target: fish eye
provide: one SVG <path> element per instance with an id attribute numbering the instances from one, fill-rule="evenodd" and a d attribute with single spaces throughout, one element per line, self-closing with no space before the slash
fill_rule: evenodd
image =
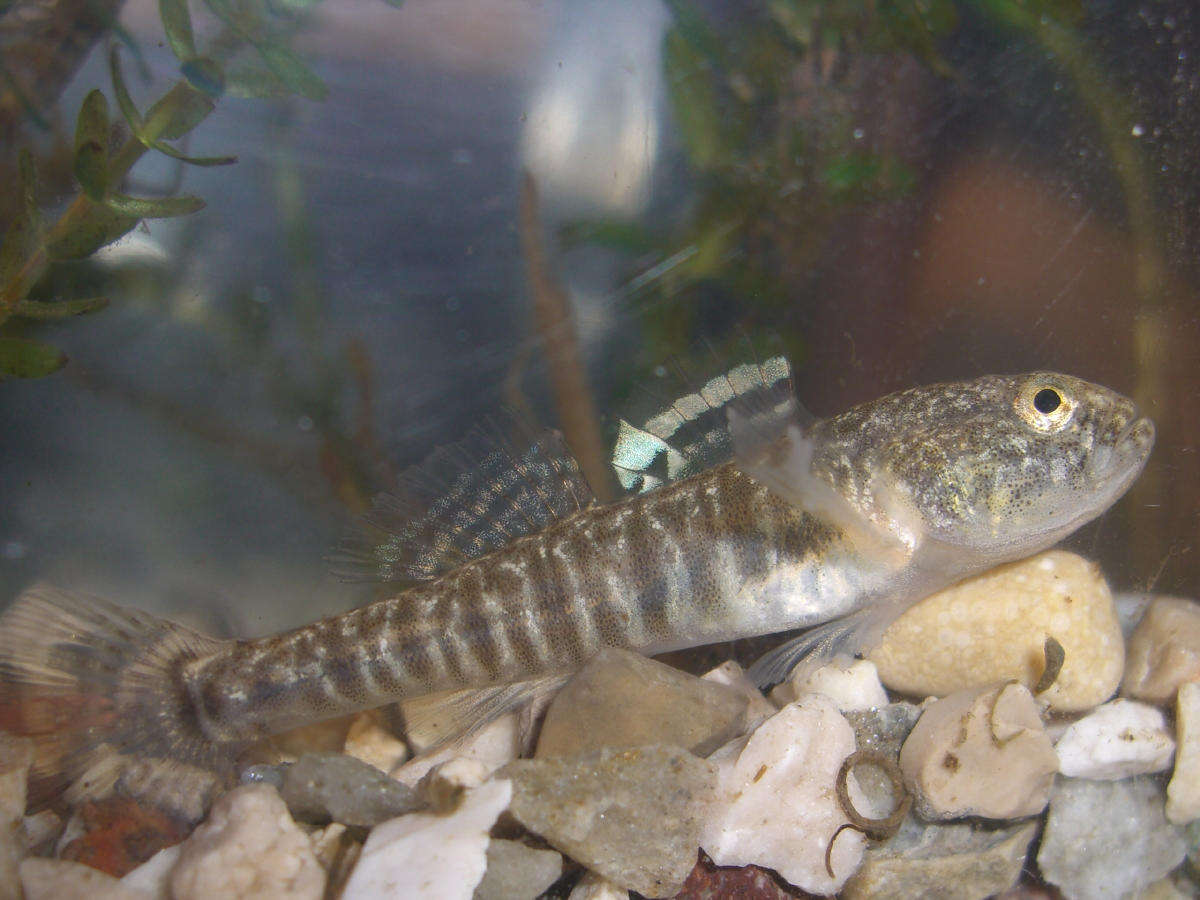
<path id="1" fill-rule="evenodd" d="M 1053 412 L 1061 405 L 1062 399 L 1059 393 L 1052 388 L 1043 388 L 1036 393 L 1033 399 L 1033 405 L 1040 412 L 1044 414 L 1049 414 Z"/>
<path id="2" fill-rule="evenodd" d="M 1015 412 L 1034 430 L 1043 433 L 1054 433 L 1065 427 L 1071 420 L 1077 404 L 1069 392 L 1054 384 L 1047 384 L 1044 378 L 1034 378 L 1021 390 L 1014 403 Z"/>

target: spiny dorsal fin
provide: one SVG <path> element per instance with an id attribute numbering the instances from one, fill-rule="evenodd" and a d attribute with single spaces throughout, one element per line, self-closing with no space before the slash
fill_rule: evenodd
<path id="1" fill-rule="evenodd" d="M 547 428 L 519 452 L 506 436 L 509 427 L 520 423 L 508 413 L 498 422 L 493 419 L 473 430 L 464 441 L 436 450 L 425 462 L 403 473 L 397 493 L 380 495 L 363 522 L 359 534 L 346 540 L 331 558 L 337 574 L 352 580 L 408 583 L 433 579 L 472 559 L 502 547 L 521 536 L 533 533 L 593 503 L 594 497 L 560 433 Z"/>
<path id="2" fill-rule="evenodd" d="M 667 481 L 677 480 L 728 461 L 735 455 L 736 448 L 729 425 L 730 417 L 739 413 L 759 442 L 772 442 L 790 425 L 807 424 L 811 419 L 793 398 L 790 366 L 783 356 L 773 356 L 761 362 L 746 362 L 685 392 L 648 418 L 640 428 L 622 419 L 611 462 L 622 486 L 633 493 L 649 491 Z"/>

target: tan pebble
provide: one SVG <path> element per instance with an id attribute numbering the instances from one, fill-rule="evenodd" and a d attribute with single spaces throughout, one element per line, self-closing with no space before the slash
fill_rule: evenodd
<path id="1" fill-rule="evenodd" d="M 659 744 L 681 747 L 703 757 L 741 732 L 750 700 L 746 692 L 710 679 L 702 679 L 625 649 L 607 648 L 600 651 L 567 682 L 548 707 L 534 756 L 541 758 L 582 756 L 605 747 L 633 747 Z"/>
<path id="2" fill-rule="evenodd" d="M 1195 894 L 1190 891 L 1185 893 L 1169 876 L 1154 882 L 1132 895 L 1129 900 L 1193 900 Z"/>
<path id="3" fill-rule="evenodd" d="M 19 819 L 24 815 L 26 803 L 26 788 L 28 772 L 34 760 L 34 743 L 30 738 L 11 735 L 0 731 L 0 821 L 11 821 Z"/>
<path id="4" fill-rule="evenodd" d="M 742 731 L 748 732 L 764 720 L 775 713 L 776 709 L 764 695 L 736 661 L 728 660 L 700 677 L 705 680 L 711 681 L 733 688 L 748 700 Z"/>
<path id="5" fill-rule="evenodd" d="M 1026 560 L 999 567 L 926 598 L 894 622 L 870 657 L 886 687 L 905 694 L 943 696 L 960 689 L 1014 679 L 1031 688 L 1037 684 L 1045 665 L 1045 643 L 1048 636 L 1058 640 L 1065 652 L 1065 660 L 1056 680 L 1039 698 L 1057 712 L 1088 710 L 1109 698 L 1117 687 L 1124 665 L 1124 643 L 1111 593 L 1096 564 L 1064 551 L 1050 551 Z"/>
<path id="6" fill-rule="evenodd" d="M 1173 774 L 1167 789 L 1166 815 L 1173 824 L 1182 825 L 1200 817 L 1200 683 L 1190 682 L 1178 688 L 1176 721 L 1177 737 L 1176 760 Z"/>
<path id="7" fill-rule="evenodd" d="M 314 857 L 317 861 L 327 872 L 331 870 L 341 855 L 346 842 L 344 838 L 347 830 L 345 825 L 337 822 L 333 822 L 328 825 L 313 832 L 308 835 Z"/>
<path id="8" fill-rule="evenodd" d="M 356 716 L 351 723 L 347 733 L 343 750 L 345 754 L 361 760 L 386 773 L 405 761 L 408 757 L 408 749 L 405 743 L 380 724 L 374 712 L 370 711 Z"/>
<path id="9" fill-rule="evenodd" d="M 949 819 L 969 815 L 1005 820 L 1034 814 L 1044 809 L 1058 764 L 1057 756 L 1043 728 L 1034 699 L 1025 687 L 1011 683 L 964 690 L 929 704 L 901 749 L 899 761 L 906 782 L 915 795 L 918 811 L 927 819 Z"/>
<path id="10" fill-rule="evenodd" d="M 1171 597 L 1158 597 L 1150 605 L 1130 640 L 1122 690 L 1126 695 L 1154 703 L 1168 703 L 1183 682 L 1200 680 L 1200 605 L 1190 600 Z"/>

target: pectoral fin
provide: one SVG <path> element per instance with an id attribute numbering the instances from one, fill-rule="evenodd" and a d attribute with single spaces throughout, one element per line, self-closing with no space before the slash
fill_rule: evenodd
<path id="1" fill-rule="evenodd" d="M 876 603 L 843 617 L 813 628 L 773 649 L 758 659 L 746 673 L 763 690 L 788 679 L 797 671 L 808 672 L 828 663 L 838 654 L 861 656 L 875 646 L 892 622 L 910 605 L 910 601 L 897 599 Z"/>

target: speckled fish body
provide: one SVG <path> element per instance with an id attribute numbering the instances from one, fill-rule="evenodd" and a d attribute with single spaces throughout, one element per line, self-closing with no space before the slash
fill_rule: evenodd
<path id="1" fill-rule="evenodd" d="M 758 672 L 762 681 L 776 680 L 807 653 L 865 647 L 907 604 L 967 574 L 1044 549 L 1111 506 L 1139 474 L 1153 443 L 1153 426 L 1121 395 L 1066 375 L 1036 373 L 922 387 L 894 394 L 825 420 L 806 421 L 783 378 L 771 376 L 753 401 L 739 402 L 740 389 L 694 394 L 725 417 L 734 460 L 603 507 L 580 502 L 533 530 L 529 504 L 518 504 L 448 572 L 421 560 L 451 558 L 469 528 L 435 532 L 417 567 L 427 579 L 367 606 L 274 637 L 244 641 L 218 641 L 136 611 L 35 589 L 22 596 L 0 621 L 0 706 L 20 711 L 6 727 L 39 738 L 39 773 L 84 796 L 146 780 L 148 760 L 230 777 L 233 759 L 245 743 L 288 728 L 404 698 L 521 681 L 574 670 L 603 645 L 651 653 L 830 622 L 815 640 L 784 646 Z M 675 426 L 660 418 L 650 431 L 632 429 L 653 447 Z M 437 521 L 461 521 L 452 508 Z"/>
<path id="2" fill-rule="evenodd" d="M 227 741 L 256 737 L 348 711 L 376 706 L 398 698 L 521 679 L 577 668 L 603 646 L 628 647 L 648 654 L 819 623 L 854 609 L 857 599 L 882 588 L 896 572 L 894 563 L 881 563 L 855 549 L 836 528 L 782 500 L 729 463 L 715 469 L 613 505 L 587 509 L 561 523 L 399 595 L 273 638 L 236 644 L 188 666 L 186 677 L 210 734 Z"/>

